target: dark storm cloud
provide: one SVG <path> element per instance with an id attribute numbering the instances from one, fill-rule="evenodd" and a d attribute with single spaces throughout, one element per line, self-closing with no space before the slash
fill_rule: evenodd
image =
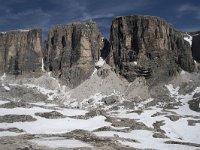
<path id="1" fill-rule="evenodd" d="M 152 15 L 159 16 L 164 18 L 175 26 L 180 29 L 190 30 L 199 29 L 196 27 L 200 26 L 200 5 L 198 0 L 189 0 L 189 4 L 187 0 L 122 0 L 0 0 L 0 31 L 4 31 L 16 29 L 21 28 L 42 28 L 45 34 L 46 34 L 49 28 L 57 24 L 67 24 L 69 23 L 92 19 L 98 23 L 102 32 L 107 38 L 109 33 L 109 28 L 112 20 L 115 16 L 126 15 L 140 14 L 145 15 Z"/>

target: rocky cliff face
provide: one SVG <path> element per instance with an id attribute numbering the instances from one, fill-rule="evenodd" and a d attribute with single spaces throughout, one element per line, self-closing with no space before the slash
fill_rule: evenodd
<path id="1" fill-rule="evenodd" d="M 200 64 L 200 31 L 197 32 L 194 32 L 189 34 L 193 37 L 192 42 L 192 53 L 194 60 L 198 61 Z"/>
<path id="2" fill-rule="evenodd" d="M 0 33 L 0 72 L 4 72 L 14 74 L 20 74 L 24 72 L 30 72 L 39 70 L 41 68 L 42 52 L 42 34 L 40 29 L 35 29 L 31 30 L 22 30 L 12 31 L 4 33 Z"/>
<path id="3" fill-rule="evenodd" d="M 194 70 L 194 63 L 192 57 L 190 45 L 187 41 L 184 41 L 183 35 L 177 31 L 170 25 L 161 19 L 157 17 L 145 16 L 127 16 L 125 17 L 119 17 L 113 20 L 111 28 L 110 42 L 111 46 L 111 52 L 109 58 L 109 64 L 115 68 L 116 72 L 120 74 L 125 77 L 129 81 L 133 81 L 137 77 L 144 77 L 153 84 L 167 79 L 171 76 L 175 75 L 181 67 L 184 71 L 185 70 L 190 72 Z"/>
<path id="4" fill-rule="evenodd" d="M 85 23 L 80 23 L 68 25 L 60 25 L 53 28 L 49 31 L 48 38 L 45 43 L 44 54 L 44 62 L 46 70 L 51 71 L 56 75 L 60 77 L 62 80 L 66 82 L 68 86 L 73 87 L 77 86 L 91 75 L 94 70 L 95 66 L 95 62 L 98 61 L 102 51 L 104 52 L 107 47 L 106 45 L 107 41 L 103 39 L 96 23 L 92 22 L 83 22 Z M 102 57 L 107 57 L 103 55 Z"/>

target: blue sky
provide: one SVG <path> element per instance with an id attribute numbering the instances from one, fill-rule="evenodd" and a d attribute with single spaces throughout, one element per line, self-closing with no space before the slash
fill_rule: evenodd
<path id="1" fill-rule="evenodd" d="M 53 26 L 59 24 L 69 24 L 73 22 L 77 22 L 91 19 L 99 24 L 100 29 L 102 33 L 105 37 L 109 37 L 109 33 L 111 21 L 115 16 L 130 15 L 149 15 L 158 16 L 163 18 L 177 28 L 177 29 L 185 31 L 195 31 L 200 30 L 200 0 L 0 0 L 0 31 L 5 31 L 17 29 L 30 28 L 43 28 L 43 35 L 46 36 L 49 29 Z"/>

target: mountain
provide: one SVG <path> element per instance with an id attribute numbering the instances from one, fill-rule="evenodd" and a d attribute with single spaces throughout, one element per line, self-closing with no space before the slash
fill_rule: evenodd
<path id="1" fill-rule="evenodd" d="M 99 59 L 101 55 L 101 51 L 105 51 L 105 41 L 100 32 L 96 23 L 94 22 L 85 22 L 83 23 L 77 23 L 69 25 L 60 25 L 53 28 L 49 30 L 48 38 L 45 43 L 44 53 L 44 61 L 45 67 L 47 71 L 52 71 L 56 76 L 61 78 L 68 86 L 72 87 L 76 87 L 90 76 L 94 70 L 95 64 Z"/>
<path id="2" fill-rule="evenodd" d="M 188 33 L 177 30 L 171 25 L 161 18 L 152 16 L 121 16 L 113 19 L 110 29 L 110 40 L 105 39 L 99 30 L 97 23 L 91 21 L 81 22 L 65 25 L 58 25 L 50 29 L 47 38 L 42 45 L 41 29 L 11 31 L 4 33 L 0 33 L 0 149 L 36 150 L 34 149 L 49 150 L 67 149 L 112 150 L 157 149 L 159 150 L 168 149 L 178 150 L 183 149 L 189 149 L 194 150 L 200 148 L 200 119 L 199 115 L 200 109 L 200 93 L 199 32 Z"/>
<path id="3" fill-rule="evenodd" d="M 169 77 L 174 76 L 182 69 L 189 72 L 193 72 L 195 67 L 194 62 L 192 57 L 192 53 L 191 48 L 188 42 L 184 40 L 184 36 L 165 21 L 159 17 L 145 16 L 127 16 L 123 17 L 118 17 L 113 20 L 111 27 L 111 34 L 110 38 L 111 48 L 110 61 L 110 65 L 114 67 L 117 73 L 125 77 L 128 81 L 132 82 L 138 77 L 145 77 L 150 84 L 154 84 L 160 82 L 166 81 Z"/>
<path id="4" fill-rule="evenodd" d="M 41 67 L 42 59 L 42 30 L 40 29 L 34 29 L 30 30 L 19 30 L 0 33 L 0 72 L 4 72 L 14 74 L 21 74 L 25 72 L 32 72 L 39 71 Z"/>

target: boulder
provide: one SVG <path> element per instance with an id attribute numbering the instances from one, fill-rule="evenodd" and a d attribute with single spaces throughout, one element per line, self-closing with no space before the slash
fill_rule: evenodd
<path id="1" fill-rule="evenodd" d="M 51 111 L 53 112 L 46 112 L 42 113 L 44 112 L 40 113 L 35 113 L 36 116 L 38 116 L 49 119 L 55 119 L 64 118 L 66 117 L 62 114 L 56 111 Z"/>
<path id="2" fill-rule="evenodd" d="M 186 71 L 190 72 L 194 71 L 195 65 L 192 57 L 191 48 L 188 42 L 184 40 L 184 37 L 182 33 L 175 30 L 172 26 L 162 19 L 158 17 L 148 16 L 124 16 L 115 18 L 112 22 L 111 29 L 110 42 L 111 48 L 109 56 L 109 63 L 115 70 L 119 74 L 123 76 L 130 82 L 134 81 L 138 77 L 144 77 L 152 84 L 156 84 L 161 81 L 164 81 L 175 75 L 179 72 L 181 68 Z"/>
<path id="3" fill-rule="evenodd" d="M 119 100 L 118 96 L 112 95 L 104 98 L 102 98 L 102 103 L 103 101 L 106 105 L 110 105 L 114 104 L 119 101 Z"/>
<path id="4" fill-rule="evenodd" d="M 200 92 L 196 92 L 193 96 L 193 99 L 200 98 Z"/>
<path id="5" fill-rule="evenodd" d="M 190 109 L 197 112 L 200 112 L 200 98 L 196 98 L 188 102 L 189 106 Z"/>

